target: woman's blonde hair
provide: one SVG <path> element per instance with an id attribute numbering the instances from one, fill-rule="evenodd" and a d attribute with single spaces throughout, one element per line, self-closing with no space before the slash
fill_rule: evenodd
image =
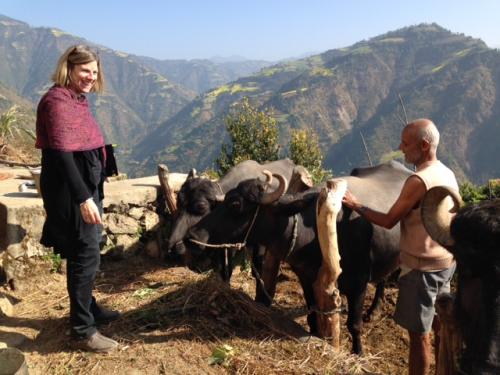
<path id="1" fill-rule="evenodd" d="M 95 61 L 97 62 L 98 70 L 97 78 L 91 90 L 93 92 L 101 93 L 104 89 L 104 76 L 101 65 L 99 55 L 88 46 L 84 45 L 75 45 L 70 47 L 69 47 L 59 59 L 56 69 L 52 77 L 53 82 L 58 85 L 65 87 L 68 87 L 70 83 L 70 74 L 74 66 L 77 65 L 84 64 Z"/>

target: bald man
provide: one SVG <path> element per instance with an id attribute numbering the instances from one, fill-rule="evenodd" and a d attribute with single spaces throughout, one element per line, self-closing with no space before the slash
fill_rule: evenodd
<path id="1" fill-rule="evenodd" d="M 458 186 L 454 173 L 437 159 L 437 148 L 439 141 L 439 131 L 430 119 L 418 119 L 408 124 L 402 131 L 400 149 L 404 154 L 406 162 L 415 165 L 417 171 L 407 179 L 397 200 L 386 214 L 365 206 L 350 192 L 346 192 L 343 203 L 374 224 L 390 229 L 399 222 L 401 230 L 400 251 L 400 262 L 401 272 L 399 280 L 399 293 L 394 318 L 399 325 L 408 330 L 410 339 L 409 362 L 409 375 L 429 374 L 430 369 L 432 346 L 429 333 L 433 327 L 436 334 L 439 325 L 435 316 L 434 304 L 437 294 L 449 291 L 451 278 L 455 269 L 455 264 L 452 254 L 431 239 L 422 224 L 420 214 L 420 203 L 426 191 L 435 186 L 444 185 L 458 190 Z"/>

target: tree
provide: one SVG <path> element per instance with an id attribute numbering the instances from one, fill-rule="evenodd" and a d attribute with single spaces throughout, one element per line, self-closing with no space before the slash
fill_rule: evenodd
<path id="1" fill-rule="evenodd" d="M 331 176 L 331 171 L 322 169 L 323 156 L 320 149 L 317 134 L 311 129 L 291 130 L 291 140 L 289 148 L 289 157 L 297 164 L 304 166 L 311 174 L 315 184 L 322 182 Z"/>
<path id="2" fill-rule="evenodd" d="M 495 199 L 500 198 L 500 184 L 499 180 L 490 180 L 488 184 L 484 185 L 475 185 L 469 182 L 466 182 L 460 185 L 460 193 L 465 204 L 472 204 L 480 202 L 489 199 Z"/>
<path id="3" fill-rule="evenodd" d="M 246 96 L 225 119 L 226 127 L 230 137 L 230 143 L 222 145 L 220 155 L 216 160 L 216 167 L 221 175 L 225 174 L 230 168 L 239 163 L 246 160 L 254 160 L 261 163 L 277 160 L 279 156 L 278 131 L 277 123 L 273 116 L 272 111 L 267 109 L 260 111 L 255 107 L 251 105 Z"/>

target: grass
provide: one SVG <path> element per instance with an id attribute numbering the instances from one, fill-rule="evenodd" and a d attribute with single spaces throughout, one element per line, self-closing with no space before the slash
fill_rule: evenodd
<path id="1" fill-rule="evenodd" d="M 274 306 L 269 308 L 256 304 L 252 298 L 254 282 L 249 273 L 241 272 L 234 274 L 230 287 L 211 274 L 198 275 L 184 268 L 166 266 L 159 261 L 136 257 L 118 262 L 104 261 L 96 281 L 95 296 L 100 303 L 122 312 L 122 318 L 100 329 L 102 333 L 120 342 L 119 351 L 107 354 L 93 354 L 72 350 L 65 332 L 68 328 L 67 317 L 69 305 L 64 275 L 36 269 L 22 290 L 10 294 L 20 302 L 15 305 L 15 315 L 0 322 L 0 331 L 15 330 L 16 334 L 25 336 L 25 340 L 21 347 L 26 356 L 30 374 L 103 374 L 112 375 L 129 373 L 180 374 L 191 373 L 218 374 L 371 374 L 378 366 L 383 373 L 398 373 L 405 367 L 386 367 L 395 350 L 382 355 L 379 350 L 372 354 L 369 345 L 365 356 L 360 357 L 349 354 L 350 344 L 343 324 L 342 349 L 336 353 L 327 342 L 320 339 L 298 340 L 304 333 L 305 313 L 304 304 L 297 281 L 285 268 L 282 272 L 285 277 L 279 284 Z M 382 330 L 386 336 L 388 328 L 394 336 L 395 329 L 373 325 L 368 331 Z"/>

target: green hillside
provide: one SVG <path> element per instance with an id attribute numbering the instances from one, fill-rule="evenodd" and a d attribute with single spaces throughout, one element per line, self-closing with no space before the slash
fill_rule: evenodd
<path id="1" fill-rule="evenodd" d="M 193 166 L 200 169 L 212 166 L 226 135 L 223 119 L 231 106 L 245 96 L 260 107 L 273 107 L 280 124 L 282 146 L 288 145 L 289 128 L 313 128 L 319 135 L 321 146 L 326 156 L 326 168 L 331 168 L 336 175 L 348 173 L 352 166 L 368 165 L 360 134 L 362 132 L 372 159 L 376 162 L 387 159 L 398 147 L 403 115 L 398 96 L 403 98 L 409 118 L 428 117 L 433 118 L 442 134 L 440 158 L 452 166 L 460 178 L 480 182 L 489 177 L 500 175 L 500 165 L 493 158 L 493 149 L 500 139 L 500 107 L 497 93 L 500 82 L 500 52 L 488 48 L 482 41 L 448 31 L 435 24 L 423 24 L 394 31 L 348 47 L 330 51 L 308 58 L 265 68 L 256 74 L 219 87 L 197 98 L 175 116 L 164 123 L 142 141 L 134 150 L 133 158 L 140 163 L 135 169 L 136 174 L 148 174 L 154 171 L 158 162 L 166 162 L 172 170 L 186 171 Z"/>

